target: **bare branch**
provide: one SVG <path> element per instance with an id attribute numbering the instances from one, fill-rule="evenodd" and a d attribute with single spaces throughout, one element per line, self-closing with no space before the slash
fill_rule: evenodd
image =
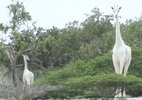
<path id="1" fill-rule="evenodd" d="M 15 88 L 15 87 L 12 86 L 14 85 L 0 85 L 0 97 L 7 99 L 12 98 L 14 98 L 18 100 L 24 100 L 36 98 L 45 94 L 46 93 L 60 89 L 62 87 L 54 86 L 49 86 L 51 85 L 45 86 L 39 86 L 41 87 L 35 86 L 37 87 L 33 86 L 35 87 L 31 86 L 25 86 L 27 87 L 23 86 L 20 86 Z"/>
<path id="2" fill-rule="evenodd" d="M 44 68 L 41 64 L 34 63 L 36 62 L 31 62 L 32 65 L 40 67 L 42 71 L 43 70 L 44 71 L 48 69 Z"/>

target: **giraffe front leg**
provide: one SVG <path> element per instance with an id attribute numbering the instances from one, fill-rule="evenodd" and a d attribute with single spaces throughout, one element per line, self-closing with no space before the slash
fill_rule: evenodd
<path id="1" fill-rule="evenodd" d="M 119 66 L 118 59 L 116 59 L 115 55 L 112 56 L 114 68 L 116 73 L 119 74 L 119 69 L 120 71 Z"/>
<path id="2" fill-rule="evenodd" d="M 129 68 L 131 61 L 131 57 L 125 65 L 124 68 L 124 75 L 125 77 L 128 71 L 128 67 Z"/>
<path id="3" fill-rule="evenodd" d="M 119 74 L 123 74 L 124 62 L 124 60 L 121 60 L 120 63 L 120 67 Z"/>

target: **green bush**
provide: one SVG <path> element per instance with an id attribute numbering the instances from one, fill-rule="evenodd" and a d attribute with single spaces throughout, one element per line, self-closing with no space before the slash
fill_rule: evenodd
<path id="1" fill-rule="evenodd" d="M 111 98 L 115 96 L 116 95 L 115 92 L 118 86 L 119 87 L 125 87 L 126 89 L 126 93 L 128 94 L 132 94 L 137 93 L 137 95 L 141 92 L 142 86 L 142 78 L 139 78 L 133 75 L 129 75 L 126 77 L 122 76 L 124 75 L 120 75 L 113 73 L 101 73 L 93 76 L 87 75 L 81 77 L 71 78 L 67 79 L 66 82 L 63 83 L 65 84 L 61 84 L 65 87 L 60 90 L 49 92 L 46 97 L 50 99 L 53 98 L 57 99 L 58 98 L 62 99 L 67 98 L 65 99 L 84 98 L 101 98 L 99 97 L 107 98 Z"/>
<path id="2" fill-rule="evenodd" d="M 48 71 L 44 79 L 42 80 L 40 80 L 39 84 L 55 84 L 53 85 L 57 84 L 64 83 L 68 78 L 77 77 L 88 75 L 91 75 L 92 76 L 102 72 L 106 73 L 111 72 L 115 72 L 112 70 L 114 70 L 111 59 L 111 54 L 109 53 L 106 54 L 103 55 L 105 56 L 100 56 L 95 59 L 91 60 L 87 62 L 88 61 L 84 61 L 80 60 L 75 62 L 76 63 L 72 62 L 71 62 L 63 68 L 62 69 L 58 69 L 50 71 Z"/>
<path id="3" fill-rule="evenodd" d="M 140 48 L 134 48 L 136 49 L 132 49 L 132 59 L 130 67 L 128 73 L 126 77 L 124 77 L 121 75 L 119 75 L 115 74 L 115 73 L 112 61 L 112 55 L 110 52 L 103 55 L 104 56 L 99 56 L 94 59 L 87 61 L 79 60 L 75 62 L 71 62 L 63 68 L 50 71 L 49 70 L 43 80 L 39 80 L 41 81 L 36 84 L 43 85 L 49 84 L 52 85 L 58 85 L 65 86 L 65 88 L 59 93 L 56 92 L 58 91 L 52 92 L 52 96 L 58 95 L 57 97 L 69 98 L 74 97 L 72 98 L 91 97 L 113 97 L 117 86 L 125 86 L 126 88 L 127 93 L 135 96 L 138 95 L 140 95 L 142 91 L 142 78 L 141 80 L 142 74 L 141 76 L 142 70 L 141 66 L 142 64 L 141 60 L 142 54 L 142 49 Z M 50 92 L 48 95 L 50 95 L 51 96 Z"/>
<path id="4" fill-rule="evenodd" d="M 142 48 L 137 48 L 133 49 L 132 47 L 132 59 L 129 69 L 128 74 L 136 75 L 137 77 L 141 77 L 142 79 L 142 73 L 141 75 L 142 71 Z"/>
<path id="5" fill-rule="evenodd" d="M 112 73 L 106 74 L 104 73 L 100 73 L 102 74 L 98 74 L 94 76 L 86 76 L 75 78 L 71 78 L 66 81 L 66 85 L 70 88 L 67 89 L 71 89 L 73 90 L 74 88 L 74 92 L 77 88 L 79 90 L 80 88 L 80 91 L 84 91 L 84 92 L 83 96 L 86 97 L 90 96 L 93 97 L 93 96 L 98 97 L 103 97 L 107 98 L 110 97 L 114 97 L 115 93 L 114 91 L 118 88 L 116 87 L 125 87 L 128 94 L 132 94 L 132 93 L 131 89 L 132 90 L 136 92 L 140 92 L 140 89 L 142 89 L 142 78 L 138 78 L 138 77 L 131 75 L 126 76 L 128 77 L 121 76 L 123 75 L 119 75 Z M 92 96 L 84 93 L 87 92 L 85 91 L 92 93 L 93 93 Z"/>

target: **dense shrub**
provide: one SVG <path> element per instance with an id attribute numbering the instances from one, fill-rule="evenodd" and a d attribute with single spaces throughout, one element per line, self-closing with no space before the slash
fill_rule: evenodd
<path id="1" fill-rule="evenodd" d="M 110 74 L 100 73 L 102 74 L 98 74 L 94 76 L 87 76 L 75 78 L 71 78 L 67 80 L 66 84 L 69 88 L 67 89 L 77 90 L 77 89 L 79 90 L 80 88 L 80 91 L 84 91 L 84 92 L 83 96 L 86 97 L 90 96 L 92 97 L 94 96 L 97 97 L 114 97 L 115 93 L 114 91 L 115 91 L 117 87 L 126 87 L 126 91 L 128 91 L 127 93 L 129 94 L 130 93 L 131 95 L 132 91 L 138 92 L 139 90 L 139 93 L 141 88 L 142 90 L 142 79 L 132 75 L 128 75 L 127 77 L 123 77 L 125 76 L 109 73 Z M 90 93 L 93 92 L 94 94 L 92 96 L 90 94 L 88 95 L 84 93 L 87 91 L 90 91 Z"/>
<path id="2" fill-rule="evenodd" d="M 128 74 L 136 75 L 137 77 L 141 77 L 142 79 L 142 73 L 141 75 L 142 71 L 142 48 L 137 48 L 133 49 L 132 47 L 132 59 L 131 64 L 129 68 Z"/>
<path id="3" fill-rule="evenodd" d="M 127 77 L 123 77 L 122 75 L 116 75 L 114 69 L 112 62 L 112 58 L 111 56 L 112 54 L 110 52 L 103 55 L 104 56 L 99 56 L 89 61 L 85 61 L 79 60 L 75 62 L 71 62 L 63 68 L 50 71 L 46 74 L 45 78 L 39 82 L 37 83 L 41 85 L 45 84 L 58 85 L 65 87 L 64 88 L 60 94 L 56 92 L 52 92 L 52 95 L 58 95 L 58 97 L 71 98 L 71 97 L 75 98 L 88 97 L 113 97 L 115 92 L 114 92 L 118 86 L 125 86 L 126 88 L 127 93 L 135 96 L 140 94 L 142 91 L 141 92 L 142 86 L 141 71 L 141 62 L 142 50 L 138 48 L 134 48 L 136 49 L 132 49 L 132 60 L 128 73 Z M 50 93 L 48 95 L 52 96 L 50 94 Z"/>
<path id="4" fill-rule="evenodd" d="M 113 72 L 114 69 L 112 64 L 111 57 L 111 53 L 107 53 L 102 56 L 100 56 L 95 59 L 88 61 L 84 61 L 80 60 L 75 62 L 71 62 L 63 68 L 62 69 L 58 69 L 47 72 L 46 76 L 45 76 L 44 80 L 41 81 L 40 84 L 48 84 L 46 83 L 53 84 L 59 84 L 60 82 L 62 83 L 67 80 L 66 79 L 74 77 L 78 77 L 82 76 L 89 75 L 93 76 L 99 73 L 104 72 L 104 73 Z"/>

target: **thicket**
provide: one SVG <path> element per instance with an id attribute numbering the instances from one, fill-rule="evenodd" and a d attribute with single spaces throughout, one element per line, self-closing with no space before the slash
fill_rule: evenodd
<path id="1" fill-rule="evenodd" d="M 59 92 L 61 93 L 55 91 L 54 96 L 52 91 L 51 95 L 49 92 L 48 95 L 48 96 L 60 98 L 60 96 L 63 98 L 91 98 L 89 97 L 97 98 L 99 97 L 110 98 L 114 97 L 116 95 L 115 92 L 116 88 L 120 86 L 125 86 L 127 93 L 128 94 L 132 96 L 140 96 L 142 92 L 141 90 L 142 86 L 142 81 L 141 77 L 142 70 L 137 70 L 140 69 L 141 69 L 141 61 L 138 59 L 141 57 L 142 53 L 140 53 L 141 49 L 142 48 L 134 48 L 136 49 L 132 49 L 133 57 L 131 64 L 129 70 L 127 77 L 123 77 L 125 76 L 115 74 L 111 56 L 112 55 L 110 52 L 103 55 L 104 56 L 99 56 L 92 60 L 87 61 L 79 60 L 81 61 L 72 62 L 67 65 L 63 68 L 50 71 L 48 71 L 45 77 L 39 82 L 37 83 L 40 85 L 47 84 L 54 85 L 58 85 L 65 86 L 62 91 Z"/>

